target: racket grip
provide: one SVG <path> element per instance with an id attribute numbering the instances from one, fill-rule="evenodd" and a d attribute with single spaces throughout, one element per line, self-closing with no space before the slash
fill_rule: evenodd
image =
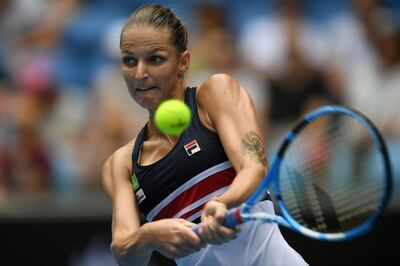
<path id="1" fill-rule="evenodd" d="M 243 221 L 241 217 L 240 210 L 237 206 L 236 208 L 230 209 L 227 213 L 223 222 L 223 225 L 230 228 L 233 228 L 238 225 L 242 223 L 243 223 Z"/>

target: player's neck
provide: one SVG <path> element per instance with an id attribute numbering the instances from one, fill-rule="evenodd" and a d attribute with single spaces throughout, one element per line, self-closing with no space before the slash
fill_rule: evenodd
<path id="1" fill-rule="evenodd" d="M 159 130 L 152 119 L 149 119 L 148 123 L 147 124 L 147 133 L 145 137 L 146 140 L 156 140 L 163 139 L 167 140 L 172 143 L 176 143 L 179 138 L 179 136 L 170 136 L 163 133 Z"/>

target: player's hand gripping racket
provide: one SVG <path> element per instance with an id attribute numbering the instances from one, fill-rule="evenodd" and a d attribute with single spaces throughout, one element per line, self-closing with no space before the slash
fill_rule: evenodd
<path id="1" fill-rule="evenodd" d="M 232 228 L 239 224 L 250 221 L 269 222 L 277 223 L 312 238 L 328 241 L 347 240 L 358 236 L 370 230 L 388 203 L 391 191 L 392 175 L 388 152 L 383 139 L 376 128 L 369 119 L 357 111 L 337 106 L 324 106 L 309 113 L 287 134 L 274 159 L 268 173 L 256 190 L 243 204 L 236 208 L 229 210 L 224 221 L 224 225 Z M 264 198 L 270 185 L 282 216 L 250 212 L 251 208 L 259 201 Z M 200 229 L 198 225 L 192 229 L 196 232 Z"/>

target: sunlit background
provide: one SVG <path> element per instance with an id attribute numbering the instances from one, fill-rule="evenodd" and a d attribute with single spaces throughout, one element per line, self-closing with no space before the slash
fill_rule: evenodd
<path id="1" fill-rule="evenodd" d="M 115 150 L 136 136 L 149 116 L 129 96 L 119 69 L 119 36 L 122 24 L 129 14 L 142 4 L 151 1 L 116 0 L 0 0 L 0 229 L 2 242 L 8 247 L 0 253 L 1 265 L 116 265 L 109 250 L 111 223 L 111 205 L 101 188 L 101 167 L 106 158 Z M 327 257 L 315 252 L 316 243 L 289 233 L 288 240 L 313 265 L 338 265 L 358 257 L 372 263 L 395 258 L 394 248 L 382 248 L 379 241 L 390 237 L 391 226 L 400 221 L 400 23 L 400 0 L 295 0 L 213 1 L 176 0 L 158 2 L 171 8 L 188 25 L 192 62 L 186 81 L 188 86 L 195 86 L 214 73 L 230 73 L 252 94 L 267 143 L 267 149 L 269 156 L 275 152 L 277 142 L 299 116 L 310 109 L 329 103 L 346 105 L 357 109 L 369 116 L 382 132 L 388 145 L 395 175 L 395 192 L 390 205 L 375 233 L 364 239 L 375 244 L 375 257 L 367 258 L 362 241 L 342 245 L 325 246 Z M 158 259 L 153 259 L 153 265 L 168 265 Z"/>

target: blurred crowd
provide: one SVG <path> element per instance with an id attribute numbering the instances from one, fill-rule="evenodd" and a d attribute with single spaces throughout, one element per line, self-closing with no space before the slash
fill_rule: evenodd
<path id="1" fill-rule="evenodd" d="M 45 192 L 68 193 L 97 191 L 101 189 L 101 166 L 110 153 L 134 137 L 148 118 L 148 114 L 131 100 L 119 70 L 119 34 L 125 18 L 136 8 L 147 1 L 122 0 L 0 0 L 0 202 L 6 201 L 10 193 Z M 396 0 L 356 0 L 326 1 L 322 4 L 316 0 L 199 1 L 159 1 L 172 8 L 188 25 L 192 62 L 190 71 L 187 75 L 187 86 L 195 86 L 214 73 L 230 73 L 252 94 L 268 145 L 267 153 L 274 153 L 274 142 L 303 112 L 327 103 L 343 104 L 360 110 L 372 119 L 383 133 L 389 145 L 396 175 L 400 173 L 400 5 Z"/>

